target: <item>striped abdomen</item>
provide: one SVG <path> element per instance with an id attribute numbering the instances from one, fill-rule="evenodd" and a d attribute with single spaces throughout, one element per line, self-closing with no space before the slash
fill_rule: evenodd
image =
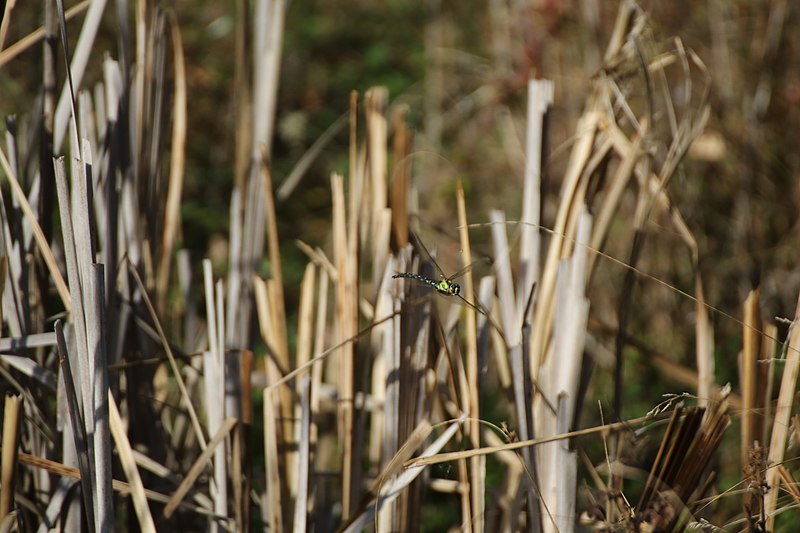
<path id="1" fill-rule="evenodd" d="M 460 293 L 460 285 L 452 282 L 450 280 L 444 279 L 438 281 L 413 273 L 396 273 L 392 278 L 406 278 L 415 280 L 428 285 L 432 287 L 440 293 L 444 295 L 449 295 L 458 296 Z"/>

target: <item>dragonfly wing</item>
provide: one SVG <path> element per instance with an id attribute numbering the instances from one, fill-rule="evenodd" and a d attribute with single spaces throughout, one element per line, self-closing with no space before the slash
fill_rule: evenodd
<path id="1" fill-rule="evenodd" d="M 480 303 L 476 301 L 475 305 L 460 295 L 455 296 L 464 304 L 471 308 L 477 312 L 487 317 L 488 318 L 489 316 L 487 312 Z"/>
<path id="2" fill-rule="evenodd" d="M 492 258 L 488 257 L 482 257 L 475 260 L 462 268 L 451 276 L 447 276 L 438 264 L 432 257 L 430 253 L 417 234 L 412 232 L 411 234 L 414 245 L 422 258 L 427 260 L 433 265 L 439 276 L 450 281 L 456 280 L 469 272 L 477 265 L 485 265 L 490 267 L 494 264 Z"/>
<path id="3" fill-rule="evenodd" d="M 492 267 L 493 263 L 492 259 L 488 257 L 482 257 L 472 261 L 471 263 L 465 266 L 448 278 L 450 280 L 456 280 L 463 276 L 472 270 L 476 266 L 484 265 L 488 267 Z"/>
<path id="4" fill-rule="evenodd" d="M 411 231 L 411 235 L 414 246 L 416 247 L 421 256 L 423 260 L 430 262 L 434 267 L 438 274 L 444 279 L 448 279 L 438 264 L 432 257 L 430 253 L 416 233 L 412 232 Z"/>
<path id="5" fill-rule="evenodd" d="M 485 317 L 491 327 L 497 331 L 500 335 L 504 342 L 506 342 L 505 337 L 503 331 L 500 327 L 495 321 L 489 313 L 483 306 L 477 298 L 475 300 L 475 304 L 470 302 L 460 295 L 455 296 L 459 299 L 462 304 L 467 306 L 471 308 Z"/>

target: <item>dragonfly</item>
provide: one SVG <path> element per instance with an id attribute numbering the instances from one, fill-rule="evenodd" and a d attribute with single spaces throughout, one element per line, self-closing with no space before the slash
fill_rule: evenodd
<path id="1" fill-rule="evenodd" d="M 400 272 L 396 273 L 391 277 L 394 279 L 401 278 L 410 279 L 429 286 L 444 296 L 457 298 L 460 302 L 472 309 L 488 318 L 490 317 L 487 312 L 480 303 L 476 300 L 477 305 L 464 298 L 461 294 L 461 285 L 453 281 L 463 275 L 471 269 L 475 263 L 482 260 L 476 261 L 468 265 L 452 276 L 445 276 L 442 270 L 439 266 L 433 259 L 425 246 L 417 235 L 412 232 L 412 239 L 415 246 L 422 256 L 431 263 L 441 276 L 439 280 L 433 279 L 419 274 L 407 272 Z"/>

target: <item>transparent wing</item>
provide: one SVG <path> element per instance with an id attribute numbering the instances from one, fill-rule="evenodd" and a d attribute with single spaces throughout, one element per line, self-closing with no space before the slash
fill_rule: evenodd
<path id="1" fill-rule="evenodd" d="M 445 279 L 449 279 L 442 270 L 433 258 L 428 250 L 422 242 L 422 241 L 416 233 L 411 232 L 411 237 L 413 244 L 416 248 L 423 260 L 426 260 L 432 264 L 440 276 Z"/>
<path id="2" fill-rule="evenodd" d="M 432 257 L 430 253 L 417 234 L 412 232 L 411 235 L 413 243 L 423 260 L 427 260 L 432 264 L 439 275 L 443 278 L 452 281 L 457 279 L 465 275 L 474 267 L 484 265 L 490 266 L 494 263 L 491 258 L 485 257 L 479 258 L 473 261 L 459 270 L 454 274 L 450 276 L 446 275 L 436 261 Z"/>
<path id="3" fill-rule="evenodd" d="M 458 271 L 447 279 L 455 280 L 463 276 L 472 270 L 476 266 L 480 266 L 485 265 L 491 267 L 493 263 L 492 259 L 487 257 L 483 257 L 472 261 L 471 263 L 465 266 Z"/>
<path id="4" fill-rule="evenodd" d="M 484 306 L 481 303 L 475 294 L 474 296 L 475 300 L 475 304 L 470 302 L 460 295 L 455 296 L 459 301 L 460 304 L 465 305 L 484 316 L 489 324 L 501 337 L 505 341 L 505 335 L 499 325 L 495 321 Z"/>
<path id="5" fill-rule="evenodd" d="M 476 300 L 475 304 L 472 303 L 459 294 L 455 297 L 461 301 L 459 302 L 471 308 L 475 311 L 483 315 L 489 319 L 489 315 L 480 302 Z"/>

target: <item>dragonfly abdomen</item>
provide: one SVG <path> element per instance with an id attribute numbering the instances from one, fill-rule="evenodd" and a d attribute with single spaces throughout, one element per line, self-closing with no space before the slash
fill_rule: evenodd
<path id="1" fill-rule="evenodd" d="M 424 283 L 432 287 L 440 293 L 444 295 L 458 296 L 460 293 L 460 284 L 454 283 L 447 279 L 443 279 L 438 281 L 413 273 L 397 273 L 392 276 L 394 278 L 402 278 L 413 279 L 422 283 Z"/>

